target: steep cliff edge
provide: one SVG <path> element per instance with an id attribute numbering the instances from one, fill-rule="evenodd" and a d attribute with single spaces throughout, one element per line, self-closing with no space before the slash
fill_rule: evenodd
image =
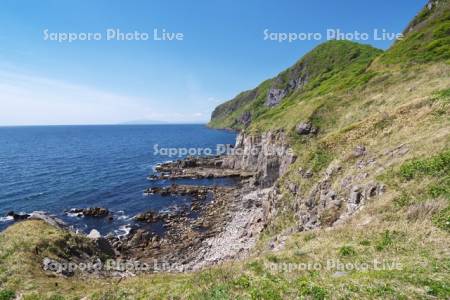
<path id="1" fill-rule="evenodd" d="M 296 157 L 293 151 L 289 146 L 285 132 L 281 131 L 269 131 L 260 135 L 249 135 L 242 133 L 238 135 L 235 146 L 231 154 L 224 157 L 223 166 L 227 168 L 240 169 L 256 172 L 255 180 L 254 184 L 262 188 L 268 187 L 272 186 L 279 177 L 286 173 L 289 165 L 295 161 Z"/>

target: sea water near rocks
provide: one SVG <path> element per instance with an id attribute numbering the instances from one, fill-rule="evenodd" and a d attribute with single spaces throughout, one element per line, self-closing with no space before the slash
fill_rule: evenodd
<path id="1" fill-rule="evenodd" d="M 20 127 L 0 127 L 0 231 L 14 222 L 6 214 L 10 211 L 28 213 L 38 210 L 46 211 L 55 215 L 79 230 L 87 232 L 94 228 L 104 235 L 110 233 L 125 234 L 135 223 L 132 217 L 141 212 L 152 210 L 159 211 L 186 204 L 191 200 L 187 197 L 175 196 L 163 197 L 159 195 L 144 196 L 143 191 L 150 186 L 165 186 L 173 183 L 207 185 L 229 185 L 234 183 L 231 179 L 210 179 L 166 181 L 168 180 L 150 181 L 146 177 L 151 174 L 155 165 L 162 162 L 179 158 L 154 153 L 154 145 L 158 144 L 158 148 L 210 148 L 215 150 L 219 144 L 234 144 L 236 135 L 232 132 L 208 129 L 203 125 L 106 125 L 104 126 L 42 126 Z M 102 218 L 76 217 L 63 213 L 69 208 L 104 207 L 113 212 L 113 220 Z M 162 224 L 154 224 L 153 231 L 162 231 Z"/>

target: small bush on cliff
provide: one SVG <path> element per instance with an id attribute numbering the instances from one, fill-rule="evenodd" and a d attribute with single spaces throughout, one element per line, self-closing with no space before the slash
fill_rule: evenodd
<path id="1" fill-rule="evenodd" d="M 14 292 L 10 290 L 1 290 L 0 293 L 0 300 L 11 300 L 15 298 L 15 292 Z"/>
<path id="2" fill-rule="evenodd" d="M 352 246 L 342 246 L 339 250 L 339 255 L 343 257 L 353 256 L 356 255 L 356 252 Z"/>

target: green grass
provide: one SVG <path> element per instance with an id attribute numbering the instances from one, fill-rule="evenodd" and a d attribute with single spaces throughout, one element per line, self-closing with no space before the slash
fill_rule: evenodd
<path id="1" fill-rule="evenodd" d="M 242 129 L 242 124 L 236 121 L 246 111 L 251 112 L 253 124 L 259 121 L 277 121 L 277 112 L 286 108 L 290 102 L 322 95 L 332 91 L 342 90 L 361 86 L 369 81 L 377 73 L 369 71 L 364 72 L 370 63 L 382 51 L 369 46 L 346 41 L 330 41 L 317 47 L 307 54 L 293 66 L 271 79 L 264 82 L 255 89 L 240 94 L 233 99 L 217 107 L 213 113 L 209 126 L 216 127 Z M 265 102 L 270 87 L 286 89 L 291 80 L 306 77 L 308 81 L 302 89 L 290 92 L 280 104 L 272 108 L 265 107 Z"/>
<path id="2" fill-rule="evenodd" d="M 435 156 L 425 159 L 416 159 L 408 162 L 402 165 L 400 169 L 399 173 L 402 178 L 406 180 L 411 180 L 420 176 L 429 176 L 438 177 L 450 174 L 450 149 Z"/>
<path id="3" fill-rule="evenodd" d="M 321 102 L 318 98 L 324 96 L 346 94 L 364 90 L 371 82 L 381 86 L 393 83 L 388 80 L 390 74 L 383 71 L 399 67 L 405 70 L 415 65 L 446 61 L 450 61 L 450 0 L 443 0 L 431 10 L 425 7 L 411 23 L 404 39 L 398 41 L 390 48 L 384 52 L 369 46 L 346 41 L 330 41 L 320 45 L 308 53 L 294 65 L 271 79 L 267 80 L 254 89 L 240 94 L 233 99 L 217 107 L 212 116 L 209 126 L 219 128 L 225 128 L 244 129 L 250 132 L 259 132 L 275 128 L 292 129 L 294 124 L 303 121 L 299 112 L 299 119 L 289 122 L 284 118 L 287 110 L 292 110 L 298 102 L 319 101 L 317 111 L 302 117 L 309 118 L 319 123 L 326 121 L 326 128 L 336 125 L 336 116 L 328 112 L 333 112 L 336 105 L 346 105 L 337 101 L 341 97 L 334 97 L 336 101 Z M 285 89 L 289 86 L 290 82 L 299 78 L 307 78 L 307 83 L 300 89 L 294 91 L 290 90 L 281 103 L 274 107 L 269 108 L 264 105 L 270 87 Z M 237 120 L 245 112 L 250 112 L 252 116 L 252 122 L 249 128 L 245 128 Z M 443 95 L 448 100 L 448 89 L 447 94 Z M 380 126 L 387 125 L 381 122 Z"/>
<path id="4" fill-rule="evenodd" d="M 450 233 L 450 206 L 448 207 L 435 215 L 433 219 L 433 223 L 438 227 Z"/>
<path id="5" fill-rule="evenodd" d="M 439 7 L 434 6 L 431 11 L 426 8 L 412 21 L 410 27 L 412 31 L 408 33 L 404 39 L 396 42 L 386 53 L 381 56 L 380 61 L 387 64 L 395 64 L 426 63 L 434 61 L 444 61 L 450 59 L 450 4 L 448 0 L 439 1 Z"/>
<path id="6" fill-rule="evenodd" d="M 419 203 L 433 203 L 438 204 L 438 199 L 444 199 L 443 208 L 437 206 L 432 218 L 433 224 L 444 231 L 450 232 L 450 150 L 444 150 L 434 155 L 423 158 L 409 160 L 402 164 L 397 171 L 392 170 L 385 176 L 381 176 L 380 179 L 389 182 L 390 186 L 401 191 L 392 201 L 397 207 L 407 209 Z M 404 188 L 406 184 L 409 188 Z"/>

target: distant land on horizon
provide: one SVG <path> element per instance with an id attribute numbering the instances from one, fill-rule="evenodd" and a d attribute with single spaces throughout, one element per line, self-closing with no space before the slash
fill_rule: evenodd
<path id="1" fill-rule="evenodd" d="M 142 120 L 133 120 L 120 123 L 117 124 L 120 125 L 146 125 L 163 124 L 170 124 L 170 123 L 166 121 L 150 120 L 140 119 Z"/>

